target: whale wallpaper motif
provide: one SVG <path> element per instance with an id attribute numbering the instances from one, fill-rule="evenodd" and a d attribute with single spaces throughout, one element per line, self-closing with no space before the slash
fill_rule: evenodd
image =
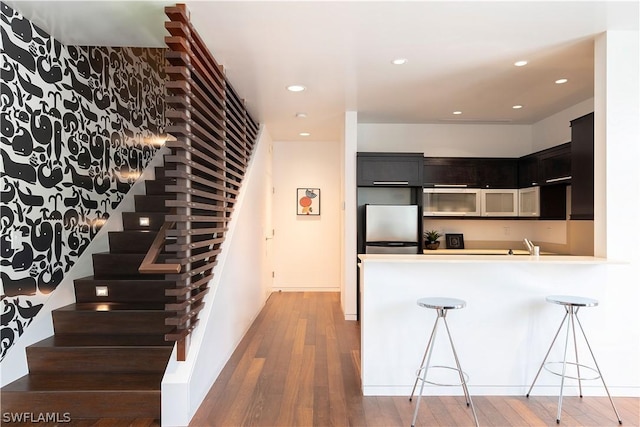
<path id="1" fill-rule="evenodd" d="M 1 159 L 0 181 L 1 203 L 0 265 L 2 313 L 0 360 L 37 314 L 49 294 L 54 291 L 139 176 L 160 146 L 159 139 L 165 128 L 164 105 L 165 90 L 164 49 L 65 46 L 5 4 L 0 2 L 1 60 L 1 115 L 0 138 Z"/>

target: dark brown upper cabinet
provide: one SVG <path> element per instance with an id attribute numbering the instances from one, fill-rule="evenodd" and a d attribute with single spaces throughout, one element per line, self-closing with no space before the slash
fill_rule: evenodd
<path id="1" fill-rule="evenodd" d="M 571 121 L 571 132 L 572 180 L 571 203 L 571 211 L 570 218 L 576 220 L 592 220 L 594 217 L 594 112 Z"/>
<path id="2" fill-rule="evenodd" d="M 466 158 L 436 157 L 428 157 L 424 159 L 424 187 L 478 187 L 477 172 L 477 164 L 474 159 Z"/>
<path id="3" fill-rule="evenodd" d="M 517 188 L 518 182 L 518 163 L 516 159 L 508 158 L 482 158 L 477 160 L 477 180 L 480 188 L 511 189 Z"/>
<path id="4" fill-rule="evenodd" d="M 357 185 L 363 187 L 368 186 L 391 187 L 421 187 L 423 182 L 423 161 L 424 157 L 422 153 L 357 153 Z"/>
<path id="5" fill-rule="evenodd" d="M 526 188 L 540 185 L 539 170 L 539 158 L 535 153 L 519 158 L 518 161 L 518 188 Z"/>
<path id="6" fill-rule="evenodd" d="M 509 158 L 462 158 L 440 157 L 426 157 L 424 161 L 424 187 L 456 187 L 510 189 L 517 188 L 517 160 Z"/>
<path id="7" fill-rule="evenodd" d="M 566 143 L 543 151 L 538 154 L 539 161 L 540 185 L 570 184 L 572 179 L 572 160 L 571 143 Z"/>

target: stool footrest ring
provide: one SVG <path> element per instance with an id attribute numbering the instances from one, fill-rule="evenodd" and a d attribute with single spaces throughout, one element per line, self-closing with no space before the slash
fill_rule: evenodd
<path id="1" fill-rule="evenodd" d="M 424 381 L 425 383 L 438 386 L 459 386 L 468 383 L 469 378 L 465 371 L 461 371 L 454 367 L 437 365 L 432 365 L 427 368 L 430 370 L 435 368 L 438 369 L 445 369 L 455 371 L 461 373 L 463 378 L 463 382 L 448 384 L 439 383 L 425 379 L 423 380 L 421 374 L 426 367 L 421 367 L 416 371 L 416 375 L 419 381 Z"/>
<path id="2" fill-rule="evenodd" d="M 597 370 L 589 366 L 572 362 L 566 362 L 567 365 L 572 365 L 591 372 L 595 373 L 597 375 L 594 377 L 572 376 L 565 373 L 564 377 L 573 379 L 578 380 L 595 380 L 601 378 L 601 376 Z M 553 366 L 554 365 L 561 365 L 564 363 L 560 361 L 554 361 L 550 362 L 546 362 L 543 368 L 552 374 L 559 376 L 563 376 L 562 372 L 558 372 L 553 370 L 549 365 Z"/>

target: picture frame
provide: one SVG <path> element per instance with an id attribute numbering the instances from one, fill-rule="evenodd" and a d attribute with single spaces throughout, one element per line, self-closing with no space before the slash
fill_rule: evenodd
<path id="1" fill-rule="evenodd" d="M 446 244 L 447 249 L 464 249 L 464 243 L 463 234 L 457 233 L 453 234 L 445 234 Z"/>
<path id="2" fill-rule="evenodd" d="M 320 192 L 320 188 L 297 188 L 296 207 L 297 215 L 306 216 L 320 216 L 320 203 L 321 199 Z"/>

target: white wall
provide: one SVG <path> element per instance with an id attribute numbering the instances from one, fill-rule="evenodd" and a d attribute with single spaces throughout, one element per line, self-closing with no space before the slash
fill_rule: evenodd
<path id="1" fill-rule="evenodd" d="M 357 193 L 356 174 L 357 152 L 357 133 L 358 129 L 357 112 L 348 110 L 345 114 L 344 130 L 343 153 L 344 160 L 343 169 L 344 176 L 343 181 L 344 202 L 343 209 L 344 222 L 342 262 L 344 266 L 343 270 L 341 294 L 341 304 L 346 320 L 357 320 L 357 269 L 354 261 L 357 250 Z"/>
<path id="2" fill-rule="evenodd" d="M 270 204 L 271 148 L 272 142 L 268 132 L 262 127 L 256 150 L 250 162 L 217 265 L 214 270 L 214 277 L 210 284 L 210 292 L 205 297 L 205 307 L 200 313 L 200 322 L 193 334 L 186 361 L 176 362 L 175 347 L 162 382 L 162 426 L 183 426 L 188 424 L 237 346 L 263 307 L 270 292 L 269 284 L 265 279 L 269 269 L 268 262 L 270 255 L 267 237 L 271 228 L 268 211 Z"/>
<path id="3" fill-rule="evenodd" d="M 640 206 L 640 173 L 638 169 L 638 159 L 640 159 L 640 87 L 639 83 L 640 69 L 639 60 L 640 44 L 638 31 L 612 31 L 600 36 L 596 41 L 596 49 L 595 132 L 595 207 L 594 218 L 596 226 L 595 245 L 596 255 L 618 259 L 633 260 L 637 269 L 634 276 L 636 283 L 640 273 L 640 252 L 637 247 L 640 228 L 638 213 Z"/>
<path id="4" fill-rule="evenodd" d="M 542 120 L 532 125 L 532 148 L 531 152 L 535 152 L 559 145 L 571 141 L 571 134 L 570 121 L 594 111 L 594 98 L 589 99 L 557 113 Z"/>
<path id="5" fill-rule="evenodd" d="M 273 290 L 298 290 L 339 291 L 341 281 L 340 274 L 342 238 L 340 233 L 342 212 L 341 161 L 341 144 L 337 142 L 274 142 L 273 163 L 273 219 L 275 231 L 273 242 L 274 279 Z M 320 215 L 297 215 L 297 203 L 296 192 L 297 188 L 320 188 Z"/>
<path id="6" fill-rule="evenodd" d="M 529 125 L 464 124 L 397 124 L 359 123 L 358 129 L 357 151 L 362 152 L 423 152 L 425 156 L 434 157 L 438 156 L 465 157 L 519 157 L 532 152 L 532 131 Z"/>

